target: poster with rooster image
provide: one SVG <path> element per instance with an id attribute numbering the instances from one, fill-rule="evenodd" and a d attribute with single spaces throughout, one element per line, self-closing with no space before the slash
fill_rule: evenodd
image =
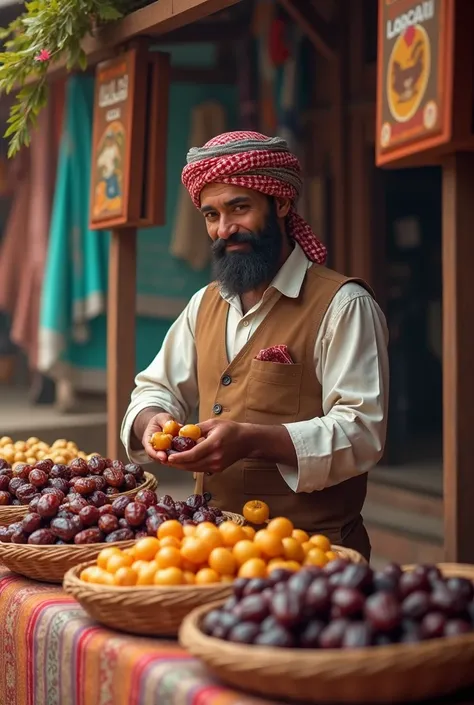
<path id="1" fill-rule="evenodd" d="M 427 148 L 431 140 L 442 133 L 446 125 L 444 106 L 447 99 L 444 88 L 445 82 L 449 23 L 447 16 L 451 6 L 451 0 L 379 0 L 379 40 L 377 106 L 377 132 L 376 137 L 378 164 Z"/>

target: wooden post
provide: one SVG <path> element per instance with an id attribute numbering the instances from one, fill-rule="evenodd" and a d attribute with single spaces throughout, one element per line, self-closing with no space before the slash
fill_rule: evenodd
<path id="1" fill-rule="evenodd" d="M 445 561 L 474 563 L 473 520 L 474 496 L 474 479 L 472 445 L 474 414 L 473 410 L 474 388 L 474 339 L 472 281 L 472 267 L 474 260 L 474 239 L 472 235 L 472 225 L 474 221 L 474 201 L 472 191 L 474 172 L 474 153 L 457 153 L 447 158 L 443 166 L 443 243 L 442 247 L 443 263 L 443 408 Z"/>
<path id="2" fill-rule="evenodd" d="M 120 440 L 120 429 L 123 417 L 129 402 L 135 374 L 135 322 L 136 300 L 136 264 L 137 234 L 136 227 L 112 231 L 110 244 L 109 265 L 107 331 L 107 411 L 108 415 L 107 434 L 107 456 L 114 459 L 125 459 L 126 455 Z"/>

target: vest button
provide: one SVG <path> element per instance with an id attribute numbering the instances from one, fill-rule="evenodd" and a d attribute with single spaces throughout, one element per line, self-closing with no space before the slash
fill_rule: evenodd
<path id="1" fill-rule="evenodd" d="M 223 376 L 221 381 L 224 386 L 227 386 L 231 384 L 232 380 L 232 378 L 228 375 L 227 374 Z"/>
<path id="2" fill-rule="evenodd" d="M 222 413 L 223 409 L 222 405 L 218 403 L 216 403 L 213 407 L 213 412 L 215 415 L 219 415 Z"/>

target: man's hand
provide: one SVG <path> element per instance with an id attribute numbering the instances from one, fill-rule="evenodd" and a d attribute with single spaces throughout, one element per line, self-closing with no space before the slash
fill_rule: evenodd
<path id="1" fill-rule="evenodd" d="M 168 457 L 168 465 L 193 472 L 219 473 L 239 460 L 249 456 L 251 449 L 251 437 L 250 428 L 248 424 L 224 420 L 210 420 L 199 424 L 203 439 L 191 450 L 173 454 Z"/>
<path id="2" fill-rule="evenodd" d="M 155 432 L 162 432 L 164 426 L 166 422 L 174 419 L 170 414 L 163 412 L 158 412 L 149 419 L 142 436 L 142 444 L 145 451 L 149 457 L 163 464 L 168 463 L 168 457 L 165 451 L 155 451 L 150 443 L 150 439 Z"/>

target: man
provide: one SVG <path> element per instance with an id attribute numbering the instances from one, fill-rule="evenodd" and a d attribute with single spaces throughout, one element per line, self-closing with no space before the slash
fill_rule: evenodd
<path id="1" fill-rule="evenodd" d="M 299 164 L 282 140 L 250 132 L 221 134 L 202 147 L 190 149 L 182 178 L 196 206 L 201 210 L 212 242 L 215 282 L 197 293 L 170 329 L 156 360 L 136 378 L 136 387 L 122 426 L 122 440 L 131 459 L 141 463 L 150 458 L 178 469 L 205 473 L 205 490 L 211 492 L 215 505 L 241 514 L 243 503 L 253 498 L 268 502 L 272 516 L 285 515 L 305 531 L 325 533 L 333 542 L 354 548 L 369 558 L 370 545 L 360 514 L 366 495 L 367 473 L 382 456 L 386 432 L 388 376 L 386 320 L 365 284 L 344 277 L 323 267 L 327 251 L 294 208 L 302 185 Z M 198 405 L 203 441 L 191 450 L 170 456 L 152 449 L 149 439 L 171 416 L 183 423 Z"/>

